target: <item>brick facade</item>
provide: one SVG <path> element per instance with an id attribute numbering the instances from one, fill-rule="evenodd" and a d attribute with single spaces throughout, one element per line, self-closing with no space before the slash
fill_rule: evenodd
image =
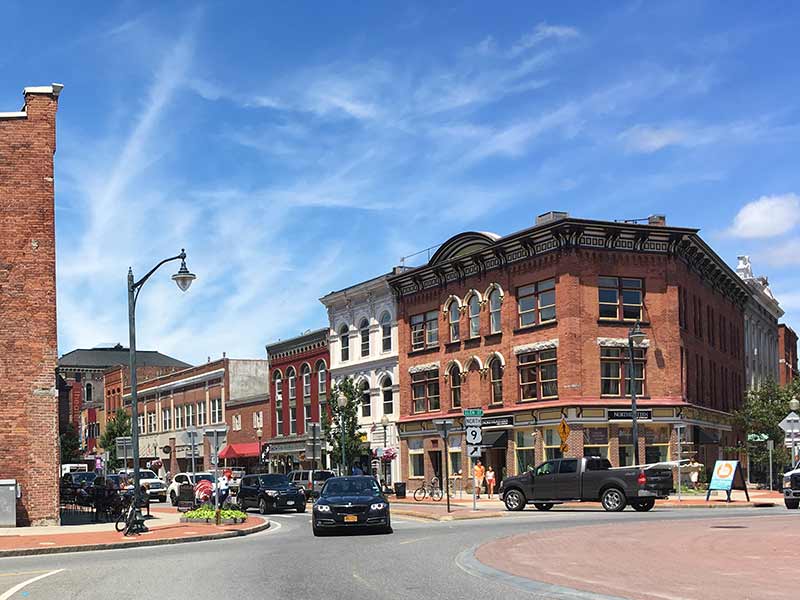
<path id="1" fill-rule="evenodd" d="M 639 459 L 665 460 L 676 451 L 675 424 L 683 424 L 700 457 L 711 461 L 738 440 L 731 426 L 730 412 L 741 404 L 743 384 L 742 329 L 747 290 L 733 272 L 701 242 L 695 230 L 562 219 L 503 238 L 484 234 L 464 233 L 445 243 L 427 265 L 391 279 L 399 298 L 398 327 L 401 381 L 400 400 L 403 475 L 412 479 L 408 441 L 422 436 L 426 479 L 433 475 L 432 463 L 444 442 L 435 440 L 432 419 L 446 417 L 456 420 L 455 436 L 461 436 L 460 417 L 463 408 L 483 408 L 486 422 L 483 433 L 495 432 L 497 447 L 488 450 L 483 462 L 493 462 L 499 477 L 525 468 L 518 463 L 538 462 L 561 453 L 554 429 L 563 418 L 571 426 L 567 456 L 584 456 L 584 437 L 615 465 L 632 460 L 632 451 L 620 452 L 620 446 L 629 447 L 630 419 L 619 416 L 630 406 L 630 396 L 601 392 L 601 352 L 627 354 L 627 335 L 636 319 L 601 318 L 598 295 L 604 276 L 642 282 L 641 327 L 646 338 L 641 347 L 645 377 L 639 407 L 647 417 L 640 420 Z M 555 352 L 558 390 L 542 399 L 523 400 L 518 356 L 539 351 Z M 518 295 L 525 285 L 554 281 L 555 319 L 522 327 Z M 415 411 L 412 376 L 421 372 L 433 373 L 438 368 L 439 410 Z M 412 348 L 412 317 L 436 312 L 439 340 L 428 348 Z M 462 306 L 458 316 L 459 340 L 452 343 L 449 330 L 450 300 Z M 470 337 L 469 297 L 478 297 L 478 335 Z M 461 406 L 452 406 L 452 376 L 460 372 Z M 499 298 L 499 327 L 492 331 L 490 292 Z M 498 382 L 492 385 L 492 359 L 500 365 Z M 500 401 L 493 403 L 493 391 L 500 383 Z M 703 324 L 702 332 L 692 327 L 695 317 Z M 468 471 L 464 453 L 460 460 L 465 475 Z M 692 257 L 702 248 L 702 264 Z"/>
<path id="2" fill-rule="evenodd" d="M 779 341 L 778 343 L 779 349 L 778 353 L 779 361 L 779 382 L 782 386 L 792 382 L 795 378 L 800 377 L 800 373 L 798 370 L 798 339 L 797 335 L 792 328 L 783 323 L 778 326 Z"/>
<path id="3" fill-rule="evenodd" d="M 17 504 L 17 520 L 19 525 L 53 524 L 59 521 L 57 480 L 59 475 L 58 437 L 58 401 L 55 385 L 55 373 L 57 354 L 54 205 L 54 155 L 56 148 L 56 112 L 61 85 L 38 88 L 25 88 L 23 110 L 13 113 L 0 113 L 0 211 L 3 217 L 3 232 L 0 236 L 0 380 L 2 384 L 2 402 L 0 406 L 0 477 L 17 479 L 21 487 L 21 498 Z"/>

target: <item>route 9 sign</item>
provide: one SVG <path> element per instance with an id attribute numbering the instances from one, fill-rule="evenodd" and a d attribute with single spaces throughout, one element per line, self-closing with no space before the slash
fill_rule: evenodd
<path id="1" fill-rule="evenodd" d="M 468 445 L 477 445 L 481 444 L 482 440 L 482 432 L 480 426 L 467 426 L 466 429 L 466 440 Z"/>

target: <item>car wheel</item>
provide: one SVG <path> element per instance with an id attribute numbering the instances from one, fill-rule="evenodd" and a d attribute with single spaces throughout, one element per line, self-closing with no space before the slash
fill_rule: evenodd
<path id="1" fill-rule="evenodd" d="M 799 506 L 800 508 L 800 499 L 785 499 L 785 505 L 787 509 L 794 510 L 798 509 Z"/>
<path id="2" fill-rule="evenodd" d="M 306 512 L 306 506 L 307 506 L 305 501 L 303 501 L 297 505 L 296 510 L 298 513 L 302 513 Z"/>
<path id="3" fill-rule="evenodd" d="M 170 492 L 170 499 L 172 506 L 177 506 L 178 502 L 177 497 L 174 491 L 172 492 Z"/>
<path id="4" fill-rule="evenodd" d="M 260 514 L 264 515 L 268 513 L 268 506 L 266 500 L 262 497 L 259 501 L 259 510 Z"/>
<path id="5" fill-rule="evenodd" d="M 655 499 L 646 499 L 641 501 L 631 502 L 632 507 L 639 512 L 645 512 L 649 511 L 653 509 L 655 505 Z"/>
<path id="6" fill-rule="evenodd" d="M 535 508 L 540 511 L 547 511 L 553 508 L 553 504 L 545 503 L 534 503 Z"/>
<path id="7" fill-rule="evenodd" d="M 609 512 L 618 512 L 623 510 L 627 503 L 624 493 L 619 488 L 613 487 L 604 491 L 601 497 L 601 503 L 604 509 Z"/>
<path id="8" fill-rule="evenodd" d="M 520 511 L 524 510 L 526 503 L 525 497 L 521 491 L 513 489 L 506 492 L 503 499 L 507 510 L 512 511 Z"/>

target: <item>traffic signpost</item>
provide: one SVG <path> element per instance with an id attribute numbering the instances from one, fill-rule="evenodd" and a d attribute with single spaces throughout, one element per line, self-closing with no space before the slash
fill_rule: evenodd
<path id="1" fill-rule="evenodd" d="M 482 447 L 481 445 L 483 440 L 482 431 L 483 409 L 464 409 L 463 413 L 464 419 L 465 434 L 467 443 L 467 452 L 469 457 L 472 461 L 473 471 L 473 510 L 477 510 L 477 487 L 474 472 L 475 463 L 482 453 Z"/>
<path id="2" fill-rule="evenodd" d="M 450 500 L 450 496 L 448 455 L 448 433 L 455 422 L 451 419 L 438 419 L 433 421 L 433 422 L 444 441 L 444 455 L 443 459 L 444 463 L 445 477 L 445 489 L 447 508 L 447 512 L 451 513 Z"/>
<path id="3" fill-rule="evenodd" d="M 779 424 L 779 427 L 786 433 L 785 446 L 791 447 L 791 465 L 793 469 L 797 459 L 797 452 L 796 452 L 798 432 L 800 432 L 800 416 L 792 410 Z"/>
<path id="4" fill-rule="evenodd" d="M 204 433 L 209 440 L 210 444 L 211 458 L 211 463 L 214 467 L 214 477 L 215 481 L 214 494 L 214 500 L 216 519 L 216 524 L 219 525 L 220 520 L 218 462 L 218 456 L 222 446 L 225 442 L 228 428 L 225 424 L 215 428 L 207 428 Z"/>
<path id="5" fill-rule="evenodd" d="M 558 427 L 558 431 L 561 442 L 560 449 L 563 456 L 568 451 L 569 447 L 567 443 L 567 440 L 571 431 L 569 426 L 563 417 Z"/>

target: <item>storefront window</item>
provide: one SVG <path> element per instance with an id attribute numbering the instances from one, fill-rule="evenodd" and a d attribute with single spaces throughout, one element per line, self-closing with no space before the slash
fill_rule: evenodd
<path id="1" fill-rule="evenodd" d="M 534 430 L 516 430 L 516 461 L 517 475 L 531 470 L 535 465 L 535 434 Z"/>
<path id="2" fill-rule="evenodd" d="M 423 441 L 420 437 L 415 439 L 409 439 L 408 443 L 409 453 L 409 476 L 413 478 L 420 478 L 424 477 L 424 460 Z"/>
<path id="3" fill-rule="evenodd" d="M 646 426 L 644 430 L 645 444 L 645 459 L 647 463 L 667 462 L 669 458 L 670 428 L 667 426 Z"/>
<path id="4" fill-rule="evenodd" d="M 448 450 L 450 461 L 450 471 L 451 475 L 457 474 L 462 468 L 461 440 L 461 436 L 451 436 L 449 439 Z"/>
<path id="5" fill-rule="evenodd" d="M 584 445 L 584 456 L 588 457 L 591 456 L 595 457 L 608 458 L 608 427 L 585 427 L 583 431 Z"/>
<path id="6" fill-rule="evenodd" d="M 561 441 L 556 427 L 544 428 L 544 442 L 545 460 L 550 460 L 560 458 L 564 455 L 563 454 L 560 449 Z"/>

